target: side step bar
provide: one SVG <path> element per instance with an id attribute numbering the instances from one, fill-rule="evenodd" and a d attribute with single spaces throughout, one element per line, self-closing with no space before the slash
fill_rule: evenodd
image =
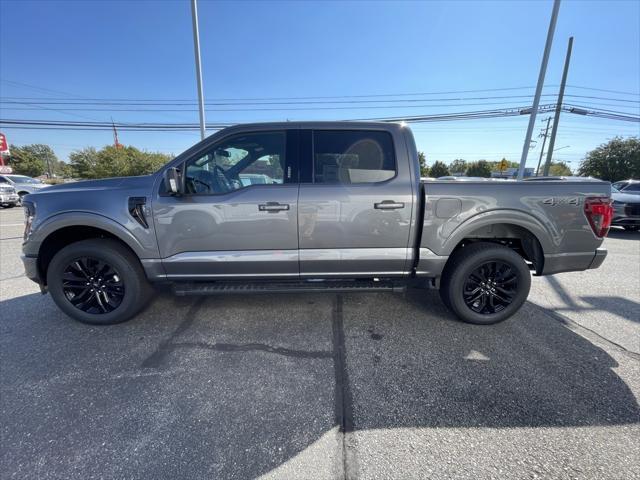
<path id="1" fill-rule="evenodd" d="M 196 295 L 247 294 L 268 293 L 288 293 L 297 292 L 302 293 L 325 292 L 337 293 L 386 291 L 395 292 L 405 292 L 406 284 L 389 281 L 373 281 L 369 280 L 339 281 L 326 280 L 328 281 L 266 282 L 180 282 L 173 285 L 174 294 L 179 296 Z"/>

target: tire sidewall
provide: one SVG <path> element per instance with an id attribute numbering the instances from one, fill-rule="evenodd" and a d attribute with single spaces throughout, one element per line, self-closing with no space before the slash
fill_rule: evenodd
<path id="1" fill-rule="evenodd" d="M 527 265 L 519 255 L 505 247 L 495 247 L 465 258 L 451 275 L 448 291 L 448 303 L 451 309 L 466 322 L 485 325 L 496 323 L 505 320 L 517 312 L 527 299 L 530 290 L 531 280 L 531 275 Z M 470 309 L 464 301 L 463 292 L 464 285 L 471 273 L 481 265 L 492 261 L 497 261 L 509 264 L 515 271 L 517 278 L 517 291 L 512 303 L 503 310 L 494 314 L 480 314 Z"/>
<path id="2" fill-rule="evenodd" d="M 109 325 L 126 321 L 139 310 L 138 299 L 142 300 L 142 286 L 138 275 L 130 259 L 120 251 L 120 246 L 110 241 L 93 241 L 76 242 L 64 248 L 53 257 L 47 272 L 47 279 L 48 289 L 54 301 L 63 312 L 80 322 L 97 325 Z M 64 271 L 71 262 L 81 257 L 90 257 L 101 260 L 111 265 L 122 279 L 125 287 L 125 293 L 121 304 L 111 312 L 100 314 L 93 314 L 85 312 L 75 307 L 66 297 L 63 291 L 61 278 Z"/>

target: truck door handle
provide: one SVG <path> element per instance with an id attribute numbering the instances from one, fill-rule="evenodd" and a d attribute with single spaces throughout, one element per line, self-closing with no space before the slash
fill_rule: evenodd
<path id="1" fill-rule="evenodd" d="M 375 203 L 374 206 L 375 209 L 388 210 L 399 209 L 404 208 L 405 204 L 401 202 L 397 202 L 390 200 L 386 200 L 379 203 Z"/>
<path id="2" fill-rule="evenodd" d="M 258 204 L 259 211 L 265 211 L 271 213 L 275 213 L 281 211 L 287 211 L 291 208 L 289 204 L 281 204 L 277 202 L 268 202 L 265 204 Z"/>

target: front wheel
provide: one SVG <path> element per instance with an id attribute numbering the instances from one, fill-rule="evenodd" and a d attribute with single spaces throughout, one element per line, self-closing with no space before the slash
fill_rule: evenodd
<path id="1" fill-rule="evenodd" d="M 518 311 L 528 297 L 531 281 L 529 269 L 522 257 L 508 247 L 485 242 L 472 244 L 463 248 L 454 254 L 449 261 L 442 276 L 440 294 L 445 305 L 460 319 L 469 323 L 487 325 L 505 320 Z"/>
<path id="2" fill-rule="evenodd" d="M 60 309 L 72 318 L 84 323 L 104 325 L 120 323 L 129 319 L 143 308 L 152 295 L 152 289 L 147 280 L 138 259 L 125 246 L 114 240 L 108 239 L 89 239 L 70 244 L 59 251 L 53 258 L 47 270 L 47 285 L 53 299 Z"/>

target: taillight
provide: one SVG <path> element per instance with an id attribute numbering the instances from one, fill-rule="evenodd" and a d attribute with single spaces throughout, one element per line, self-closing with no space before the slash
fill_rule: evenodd
<path id="1" fill-rule="evenodd" d="M 611 225 L 613 214 L 613 208 L 611 204 L 611 199 L 606 197 L 585 197 L 584 208 L 585 215 L 595 235 L 599 237 L 605 237 L 607 234 Z"/>

